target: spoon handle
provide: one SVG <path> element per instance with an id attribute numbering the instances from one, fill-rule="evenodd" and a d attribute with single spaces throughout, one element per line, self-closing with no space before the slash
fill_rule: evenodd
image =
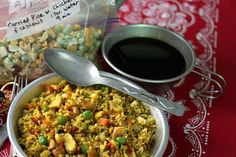
<path id="1" fill-rule="evenodd" d="M 141 90 L 126 84 L 126 85 L 118 81 L 115 81 L 111 79 L 103 77 L 101 77 L 100 83 L 106 85 L 107 85 L 118 90 L 134 97 L 148 104 L 173 114 L 177 116 L 183 116 L 184 113 L 186 108 L 182 105 L 166 99 L 164 98 L 148 92 L 144 90 Z"/>

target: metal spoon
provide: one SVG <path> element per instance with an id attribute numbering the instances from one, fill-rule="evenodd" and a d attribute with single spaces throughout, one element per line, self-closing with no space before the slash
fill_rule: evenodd
<path id="1" fill-rule="evenodd" d="M 59 75 L 69 82 L 75 85 L 82 86 L 88 86 L 96 84 L 101 84 L 109 86 L 127 94 L 139 99 L 148 104 L 178 116 L 182 116 L 185 110 L 184 106 L 150 93 L 144 90 L 141 90 L 131 86 L 112 79 L 100 76 L 99 71 L 95 65 L 90 61 L 84 57 L 80 57 L 72 53 L 62 49 L 47 49 L 44 54 L 44 58 L 48 66 Z"/>

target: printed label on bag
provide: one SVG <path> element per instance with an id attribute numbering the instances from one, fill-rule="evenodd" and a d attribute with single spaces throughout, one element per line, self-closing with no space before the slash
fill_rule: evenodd
<path id="1" fill-rule="evenodd" d="M 28 15 L 9 21 L 7 21 L 7 40 L 13 40 L 21 38 L 47 29 L 59 23 L 77 13 L 80 11 L 80 0 L 60 0 L 46 8 Z"/>
<path id="2" fill-rule="evenodd" d="M 24 8 L 37 7 L 41 6 L 41 5 L 45 4 L 46 0 L 9 0 L 10 5 L 9 6 L 9 14 L 11 14 L 20 10 Z"/>

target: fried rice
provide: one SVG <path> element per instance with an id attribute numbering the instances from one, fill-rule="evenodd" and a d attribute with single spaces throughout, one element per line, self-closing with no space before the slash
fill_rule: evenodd
<path id="1" fill-rule="evenodd" d="M 148 157 L 152 154 L 151 150 L 156 138 L 156 123 L 148 107 L 142 104 L 142 102 L 134 98 L 109 87 L 101 85 L 97 85 L 88 87 L 77 87 L 68 83 L 64 79 L 60 83 L 47 86 L 43 92 L 37 97 L 32 99 L 26 104 L 27 108 L 23 112 L 17 123 L 19 134 L 19 142 L 27 155 L 30 157 L 54 157 L 95 157 L 99 156 L 104 157 Z"/>

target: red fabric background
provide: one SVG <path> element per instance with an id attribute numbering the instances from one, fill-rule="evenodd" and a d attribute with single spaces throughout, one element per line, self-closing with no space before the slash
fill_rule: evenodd
<path id="1" fill-rule="evenodd" d="M 235 50 L 236 42 L 235 38 L 236 34 L 236 22 L 235 18 L 236 12 L 234 6 L 236 6 L 236 1 L 232 0 L 222 1 L 220 5 L 220 14 L 218 28 L 219 36 L 218 40 L 217 57 L 217 72 L 221 73 L 227 81 L 227 86 L 225 91 L 223 95 L 219 99 L 215 100 L 214 105 L 217 106 L 214 111 L 214 122 L 216 122 L 212 124 L 212 130 L 210 138 L 211 143 L 208 148 L 208 154 L 207 156 L 211 157 L 215 156 L 230 157 L 236 157 L 236 130 L 235 132 L 236 126 L 236 107 L 235 98 L 236 76 L 236 48 Z"/>
<path id="2" fill-rule="evenodd" d="M 169 120 L 170 128 L 170 136 L 174 139 L 177 149 L 173 156 L 206 156 L 210 157 L 217 156 L 228 157 L 232 157 L 236 156 L 236 134 L 235 130 L 236 114 L 236 108 L 234 100 L 236 74 L 234 69 L 236 68 L 235 56 L 235 50 L 236 41 L 234 38 L 236 34 L 235 25 L 236 27 L 236 21 L 234 15 L 236 15 L 236 11 L 233 7 L 236 5 L 236 1 L 231 0 L 229 1 L 221 1 L 218 7 L 219 11 L 219 20 L 215 29 L 218 31 L 217 46 L 215 49 L 216 65 L 216 72 L 220 74 L 225 78 L 227 82 L 227 86 L 222 96 L 212 101 L 211 106 L 207 109 L 210 113 L 206 122 L 210 124 L 210 128 L 207 132 L 207 139 L 208 143 L 204 146 L 204 153 L 200 154 L 193 151 L 192 145 L 186 139 L 183 135 L 183 128 L 189 118 L 195 114 L 196 108 L 189 103 L 190 100 L 187 100 L 186 105 L 191 111 L 185 113 L 184 117 L 173 117 Z M 188 92 L 191 88 L 191 86 L 197 79 L 197 75 L 192 74 L 186 77 L 185 83 L 183 86 L 173 89 L 176 94 L 175 96 L 175 100 L 188 97 Z M 205 26 L 203 22 L 197 20 L 197 23 L 189 28 L 188 31 L 184 36 L 188 39 L 194 39 L 195 30 Z M 168 147 L 164 156 L 168 156 L 172 150 L 174 149 L 170 147 L 170 141 Z M 192 0 L 187 2 L 189 2 L 195 5 L 202 5 L 200 1 L 196 0 Z M 122 12 L 120 15 L 122 20 L 120 21 L 122 22 L 128 14 Z M 137 23 L 143 22 L 141 18 L 136 18 Z M 139 16 L 142 18 L 144 16 Z M 130 6 L 130 3 L 127 4 Z M 200 51 L 196 52 L 199 53 Z"/>

